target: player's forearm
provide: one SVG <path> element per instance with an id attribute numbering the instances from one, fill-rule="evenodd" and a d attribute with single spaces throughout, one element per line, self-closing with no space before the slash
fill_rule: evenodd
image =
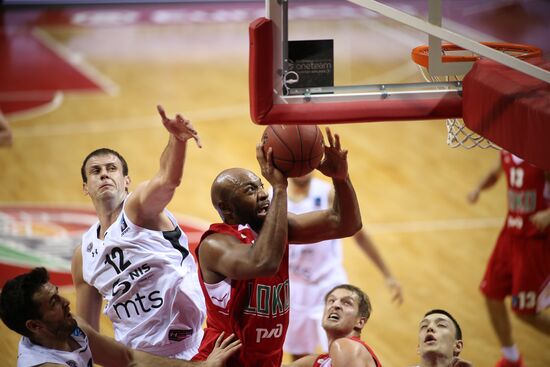
<path id="1" fill-rule="evenodd" d="M 354 235 L 354 239 L 362 250 L 376 266 L 385 278 L 389 278 L 393 276 L 374 243 L 372 241 L 370 237 L 366 234 L 364 230 L 360 230 Z"/>
<path id="2" fill-rule="evenodd" d="M 332 209 L 335 215 L 338 234 L 338 237 L 346 237 L 354 235 L 362 226 L 361 214 L 356 194 L 348 174 L 344 180 L 333 179 L 334 189 L 335 195 Z"/>
<path id="3" fill-rule="evenodd" d="M 176 359 L 171 359 L 154 355 L 144 352 L 135 350 L 133 353 L 133 358 L 132 363 L 129 364 L 128 367 L 205 367 L 209 366 L 209 361 L 198 361 L 194 362 Z"/>
<path id="4" fill-rule="evenodd" d="M 250 249 L 252 260 L 261 275 L 270 275 L 276 272 L 279 266 L 285 251 L 288 238 L 288 219 L 286 190 L 279 188 L 275 188 L 269 210 L 264 222 L 260 233 L 254 244 Z"/>
<path id="5" fill-rule="evenodd" d="M 76 295 L 77 300 L 76 303 L 76 315 L 80 317 L 86 321 L 93 329 L 99 332 L 100 330 L 100 304 L 98 308 L 95 301 L 89 301 L 90 298 L 84 295 L 77 290 Z"/>
<path id="6" fill-rule="evenodd" d="M 499 177 L 499 173 L 493 172 L 492 172 L 486 176 L 478 185 L 477 190 L 480 192 L 484 190 L 488 189 L 495 185 L 498 181 Z"/>
<path id="7" fill-rule="evenodd" d="M 182 179 L 186 155 L 187 141 L 182 141 L 178 139 L 173 135 L 170 135 L 168 143 L 163 152 L 160 158 L 160 168 L 157 174 L 163 184 L 166 188 L 175 190 L 180 184 Z"/>

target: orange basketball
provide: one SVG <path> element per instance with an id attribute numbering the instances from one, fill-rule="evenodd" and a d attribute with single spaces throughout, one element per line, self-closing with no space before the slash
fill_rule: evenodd
<path id="1" fill-rule="evenodd" d="M 264 145 L 263 147 L 266 154 L 269 147 L 271 147 L 273 152 L 273 162 L 276 168 L 288 177 L 297 177 L 305 175 L 318 167 L 322 159 L 324 152 L 324 145 L 322 133 L 317 125 L 270 125 L 266 127 L 263 136 Z"/>

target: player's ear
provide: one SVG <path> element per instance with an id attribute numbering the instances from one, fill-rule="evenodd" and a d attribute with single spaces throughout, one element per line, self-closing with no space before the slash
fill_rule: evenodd
<path id="1" fill-rule="evenodd" d="M 365 317 L 358 317 L 354 326 L 355 329 L 361 331 L 365 325 L 367 321 L 367 318 Z"/>
<path id="2" fill-rule="evenodd" d="M 26 328 L 32 333 L 34 334 L 38 332 L 42 329 L 43 325 L 39 320 L 34 320 L 30 319 L 32 320 L 27 320 L 25 323 Z"/>
<path id="3" fill-rule="evenodd" d="M 464 345 L 462 340 L 456 340 L 454 345 L 453 352 L 454 356 L 458 356 L 462 350 Z"/>
<path id="4" fill-rule="evenodd" d="M 130 176 L 125 176 L 124 180 L 125 182 L 125 186 L 126 192 L 129 192 L 129 187 L 131 183 L 131 179 Z"/>
<path id="5" fill-rule="evenodd" d="M 219 201 L 217 207 L 218 207 L 218 211 L 222 219 L 226 220 L 233 217 L 232 216 L 233 213 L 230 206 L 226 203 L 222 201 Z"/>
<path id="6" fill-rule="evenodd" d="M 83 182 L 82 186 L 83 192 L 85 196 L 89 195 L 89 193 L 87 187 L 87 183 L 85 182 Z"/>

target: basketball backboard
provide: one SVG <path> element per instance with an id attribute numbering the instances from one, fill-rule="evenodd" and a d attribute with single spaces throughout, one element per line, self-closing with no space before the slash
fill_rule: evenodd
<path id="1" fill-rule="evenodd" d="M 250 66 L 251 113 L 254 122 L 261 124 L 282 123 L 308 124 L 460 118 L 463 114 L 463 84 L 459 81 L 443 81 L 436 84 L 423 82 L 414 64 L 410 60 L 410 49 L 422 43 L 430 44 L 429 72 L 439 75 L 454 75 L 468 72 L 473 62 L 459 64 L 441 62 L 440 40 L 451 42 L 486 58 L 493 59 L 547 85 L 550 81 L 549 71 L 484 45 L 480 41 L 499 41 L 498 37 L 489 37 L 481 32 L 469 32 L 468 37 L 444 27 L 447 20 L 441 16 L 449 9 L 442 8 L 441 0 L 426 0 L 422 2 L 384 1 L 364 0 L 317 2 L 266 0 L 266 17 L 252 23 L 250 29 L 251 45 Z M 312 40 L 332 40 L 334 85 L 320 85 L 313 88 L 292 89 L 296 78 L 291 67 L 296 65 L 289 55 L 289 41 Z M 534 159 L 529 149 L 517 149 L 505 139 L 496 143 L 506 149 L 516 149 L 515 153 L 528 160 L 550 167 L 550 162 L 541 163 L 541 159 Z M 375 73 L 379 64 L 394 65 L 392 73 Z M 334 27 L 318 26 L 314 19 L 334 19 Z M 520 137 L 524 135 L 522 126 L 518 124 L 511 136 Z M 469 2 L 461 2 L 461 7 L 468 6 Z"/>

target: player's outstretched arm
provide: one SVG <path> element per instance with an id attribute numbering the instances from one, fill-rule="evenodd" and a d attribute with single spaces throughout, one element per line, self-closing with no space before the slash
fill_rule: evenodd
<path id="1" fill-rule="evenodd" d="M 171 200 L 182 179 L 188 139 L 194 139 L 199 147 L 201 146 L 198 134 L 190 122 L 179 114 L 174 118 L 168 118 L 162 106 L 157 106 L 163 125 L 170 134 L 168 143 L 163 152 L 160 159 L 160 169 L 152 179 L 138 185 L 126 203 L 126 211 L 131 220 L 137 225 L 154 230 L 168 230 L 171 224 L 163 214 L 163 210 Z"/>
<path id="2" fill-rule="evenodd" d="M 102 297 L 96 289 L 84 281 L 82 270 L 82 259 L 81 246 L 78 246 L 74 253 L 71 266 L 72 277 L 76 292 L 76 315 L 81 317 L 96 330 L 99 331 L 99 323 L 102 301 Z"/>
<path id="3" fill-rule="evenodd" d="M 356 195 L 348 173 L 347 150 L 342 149 L 338 133 L 333 136 L 328 127 L 326 130 L 329 146 L 325 146 L 325 156 L 318 169 L 325 175 L 332 178 L 335 194 L 332 207 L 328 210 L 318 211 L 297 215 L 289 215 L 289 242 L 294 243 L 314 243 L 329 239 L 346 237 L 354 235 L 362 226 L 360 210 Z"/>
<path id="4" fill-rule="evenodd" d="M 228 358 L 241 348 L 240 340 L 235 340 L 234 334 L 223 340 L 223 334 L 219 336 L 212 352 L 206 361 L 194 362 L 168 358 L 154 355 L 144 352 L 131 349 L 111 338 L 97 332 L 83 320 L 77 317 L 77 321 L 80 328 L 85 332 L 88 337 L 91 352 L 95 363 L 107 367 L 196 367 L 200 366 L 207 367 L 223 367 Z"/>
<path id="5" fill-rule="evenodd" d="M 356 243 L 367 256 L 375 265 L 383 275 L 386 285 L 391 293 L 392 295 L 392 301 L 396 302 L 400 305 L 403 301 L 403 294 L 401 286 L 397 280 L 396 280 L 380 254 L 376 246 L 369 235 L 364 229 L 360 229 L 353 237 Z"/>
<path id="6" fill-rule="evenodd" d="M 497 164 L 492 168 L 488 172 L 482 179 L 479 183 L 467 196 L 468 201 L 473 204 L 477 202 L 479 198 L 481 192 L 494 186 L 498 181 L 502 172 L 502 164 L 499 156 Z"/>
<path id="7" fill-rule="evenodd" d="M 281 367 L 309 367 L 313 366 L 314 363 L 317 358 L 318 357 L 314 355 L 310 355 L 298 359 L 290 364 L 286 365 L 282 365 Z"/>

